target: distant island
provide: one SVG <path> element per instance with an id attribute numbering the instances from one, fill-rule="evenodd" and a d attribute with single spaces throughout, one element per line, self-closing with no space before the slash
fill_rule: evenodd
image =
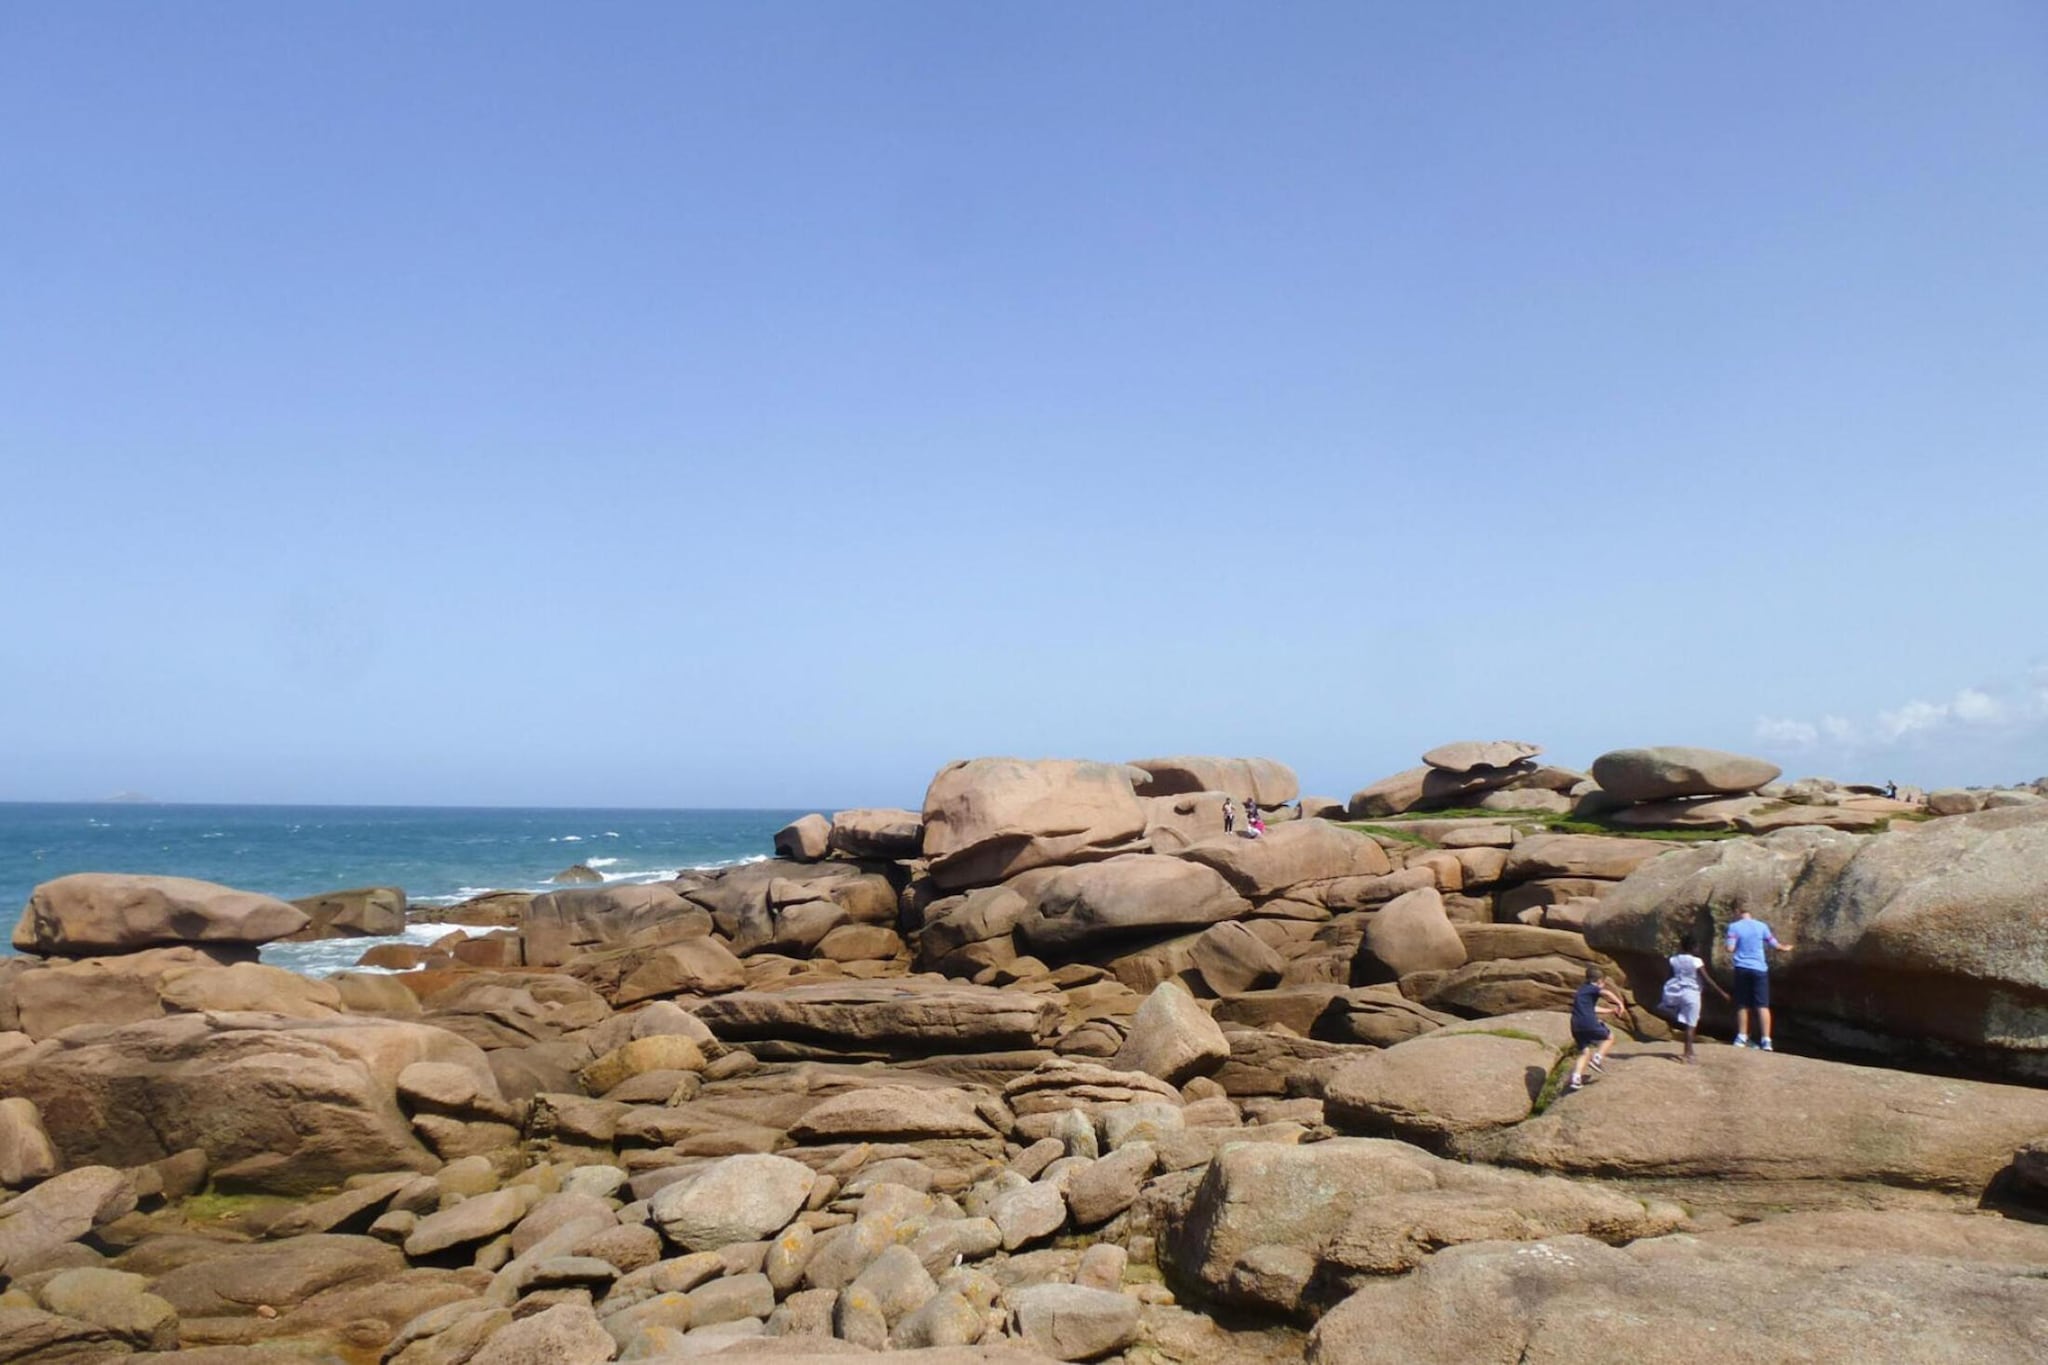
<path id="1" fill-rule="evenodd" d="M 158 804 L 157 799 L 147 794 L 131 791 L 123 790 L 103 798 L 102 804 Z"/>

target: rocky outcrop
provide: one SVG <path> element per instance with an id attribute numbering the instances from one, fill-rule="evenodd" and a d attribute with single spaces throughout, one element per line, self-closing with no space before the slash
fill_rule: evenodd
<path id="1" fill-rule="evenodd" d="M 1972 1244 L 1968 1217 L 1894 1214 L 1887 1223 L 1839 1218 L 1789 1219 L 1699 1236 L 1650 1239 L 1617 1248 L 1577 1235 L 1517 1246 L 1488 1244 L 1454 1247 L 1429 1258 L 1411 1275 L 1365 1283 L 1318 1324 L 1307 1352 L 1311 1365 L 1511 1365 L 1524 1361 L 1661 1360 L 1885 1361 L 1997 1365 L 2041 1356 L 2035 1325 L 2048 1313 L 2048 1239 L 2037 1229 L 1998 1224 L 2002 1237 Z"/>
<path id="2" fill-rule="evenodd" d="M 1720 934 L 1739 909 L 1748 909 L 1796 951 L 1774 964 L 1775 1002 L 1781 1033 L 1811 1032 L 1835 1046 L 1891 1056 L 1946 1058 L 2019 1079 L 2048 1080 L 2048 930 L 2038 914 L 2041 868 L 2048 865 L 2048 810 L 2014 808 L 1943 820 L 1904 832 L 1865 836 L 1830 830 L 1789 830 L 1759 838 L 1697 846 L 1651 861 L 1604 898 L 1586 921 L 1587 941 L 1624 964 L 1639 995 L 1661 983 L 1664 957 L 1703 934 L 1714 935 L 1716 962 L 1726 967 Z"/>
<path id="3" fill-rule="evenodd" d="M 1134 787 L 1140 797 L 1163 797 L 1197 793 L 1221 793 L 1241 803 L 1254 802 L 1266 810 L 1295 801 L 1301 791 L 1293 769 L 1269 758 L 1180 757 L 1131 760 L 1126 766 L 1139 771 Z"/>
<path id="4" fill-rule="evenodd" d="M 936 885 L 955 890 L 997 882 L 1033 868 L 1096 859 L 1134 849 L 1142 843 L 1147 811 L 1132 786 L 1133 770 L 1120 765 L 1079 761 L 983 758 L 949 764 L 934 777 L 923 804 L 923 852 Z"/>
<path id="5" fill-rule="evenodd" d="M 1538 1118 L 1455 1142 L 1455 1150 L 1471 1159 L 1553 1173 L 1763 1183 L 1810 1182 L 1858 1183 L 1981 1195 L 2031 1135 L 2048 1132 L 2048 1090 L 1955 1079 L 1724 1048 L 1702 1048 L 1697 1066 L 1675 1065 L 1675 1044 L 1617 1045 L 1598 1083 L 1562 1098 Z"/>
<path id="6" fill-rule="evenodd" d="M 338 891 L 292 901 L 308 918 L 307 926 L 288 937 L 293 940 L 400 935 L 405 928 L 408 906 L 406 893 L 398 887 L 369 887 Z"/>
<path id="7" fill-rule="evenodd" d="M 188 878 L 84 873 L 61 877 L 36 887 L 14 932 L 13 945 L 20 951 L 53 956 L 86 957 L 180 944 L 251 948 L 302 931 L 310 920 L 294 906 L 271 897 Z"/>
<path id="8" fill-rule="evenodd" d="M 443 1061 L 466 1067 L 493 1096 L 497 1089 L 481 1052 L 450 1033 L 420 1024 L 340 1016 L 317 1020 L 246 1014 L 191 1014 L 121 1026 L 80 1026 L 0 1065 L 0 1092 L 33 1100 L 67 1164 L 142 1165 L 194 1147 L 206 1151 L 216 1179 L 235 1187 L 291 1193 L 334 1185 L 356 1172 L 433 1168 L 440 1163 L 415 1135 L 395 1096 L 398 1071 L 416 1061 Z"/>
<path id="9" fill-rule="evenodd" d="M 707 1001 L 696 1014 L 725 1043 L 746 1043 L 764 1039 L 781 1039 L 890 1055 L 991 1051 L 1036 1046 L 1060 1018 L 1059 1004 L 1048 998 L 962 984 L 920 980 L 912 981 L 810 985 L 779 991 L 747 991 Z"/>
<path id="10" fill-rule="evenodd" d="M 1024 873 L 1005 885 L 1023 899 L 1014 929 L 1034 951 L 1070 956 L 1097 945 L 1197 929 L 1247 914 L 1250 905 L 1217 870 L 1201 862 L 1149 854 L 1128 854 L 1103 861 Z"/>

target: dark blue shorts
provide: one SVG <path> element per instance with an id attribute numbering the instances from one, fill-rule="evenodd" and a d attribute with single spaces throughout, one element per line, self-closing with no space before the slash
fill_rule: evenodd
<path id="1" fill-rule="evenodd" d="M 1582 1050 L 1608 1040 L 1612 1035 L 1610 1029 L 1602 1023 L 1591 1030 L 1587 1030 L 1574 1027 L 1573 1032 L 1574 1047 Z"/>
<path id="2" fill-rule="evenodd" d="M 1768 971 L 1744 968 L 1735 968 L 1733 974 L 1734 980 L 1733 996 L 1736 1009 L 1761 1009 L 1770 1007 Z"/>

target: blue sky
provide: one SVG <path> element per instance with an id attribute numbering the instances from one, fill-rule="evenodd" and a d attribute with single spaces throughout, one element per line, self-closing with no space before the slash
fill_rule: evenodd
<path id="1" fill-rule="evenodd" d="M 1449 738 L 1523 736 L 1573 764 L 1624 744 L 1695 743 L 1768 754 L 1794 772 L 1947 784 L 2048 773 L 2048 611 L 2041 602 L 2048 489 L 2048 11 L 2030 4 L 1414 5 L 73 5 L 0 7 L 0 453 L 7 507 L 0 641 L 0 800 L 94 797 L 123 787 L 181 800 L 700 805 L 914 803 L 938 764 L 968 754 L 1270 753 L 1340 797 Z"/>

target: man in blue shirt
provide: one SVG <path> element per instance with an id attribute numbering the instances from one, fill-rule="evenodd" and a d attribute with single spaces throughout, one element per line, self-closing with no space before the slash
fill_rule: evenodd
<path id="1" fill-rule="evenodd" d="M 1727 929 L 1726 943 L 1733 957 L 1734 977 L 1734 999 L 1738 1031 L 1733 1043 L 1738 1048 L 1750 1046 L 1746 1015 L 1753 1014 L 1757 1029 L 1758 1046 L 1765 1051 L 1773 1051 L 1766 947 L 1787 951 L 1792 947 L 1775 939 L 1768 924 L 1753 918 L 1749 910 L 1743 909 Z"/>

